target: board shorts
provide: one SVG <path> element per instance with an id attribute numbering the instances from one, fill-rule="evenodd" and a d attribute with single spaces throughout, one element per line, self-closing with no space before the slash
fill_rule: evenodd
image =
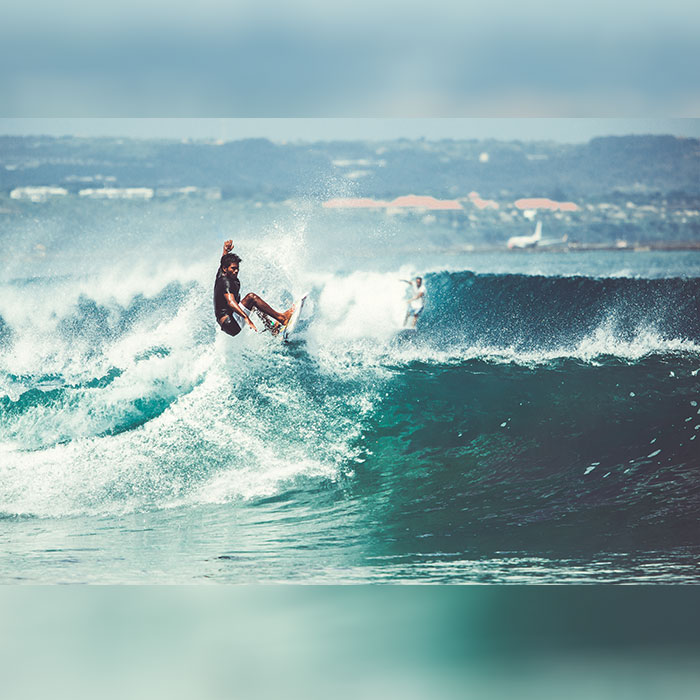
<path id="1" fill-rule="evenodd" d="M 220 329 L 226 333 L 231 336 L 235 336 L 241 331 L 241 327 L 231 316 L 227 316 L 223 322 L 219 323 Z"/>
<path id="2" fill-rule="evenodd" d="M 226 333 L 232 336 L 236 336 L 246 324 L 246 319 L 242 316 L 234 311 L 231 311 L 224 322 L 219 324 L 220 328 Z"/>
<path id="3" fill-rule="evenodd" d="M 424 309 L 424 305 L 419 308 L 415 308 L 411 306 L 409 306 L 408 310 L 408 314 L 418 318 L 423 311 Z"/>

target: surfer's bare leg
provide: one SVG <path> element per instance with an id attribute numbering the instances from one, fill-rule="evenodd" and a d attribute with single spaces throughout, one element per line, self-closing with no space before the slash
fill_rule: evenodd
<path id="1" fill-rule="evenodd" d="M 408 327 L 415 328 L 417 323 L 418 316 L 411 310 L 409 310 L 406 315 L 403 323 L 404 327 Z M 409 327 L 408 323 L 410 317 L 411 323 Z"/>
<path id="2" fill-rule="evenodd" d="M 420 312 L 416 313 L 411 310 L 409 310 L 405 316 L 403 326 L 408 327 L 415 328 L 417 324 L 418 316 Z M 412 325 L 408 326 L 409 317 L 411 320 L 411 324 Z"/>
<path id="3" fill-rule="evenodd" d="M 286 324 L 291 316 L 294 309 L 293 306 L 282 314 L 276 311 L 260 297 L 257 294 L 249 293 L 240 302 L 242 306 L 249 310 L 255 308 L 278 321 L 279 323 Z"/>

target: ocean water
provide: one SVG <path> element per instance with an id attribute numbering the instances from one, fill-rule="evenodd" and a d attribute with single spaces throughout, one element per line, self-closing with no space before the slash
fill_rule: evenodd
<path id="1" fill-rule="evenodd" d="M 345 583 L 698 583 L 700 497 L 700 253 L 647 252 L 459 253 L 460 232 L 438 221 L 327 211 L 312 203 L 198 202 L 84 202 L 68 198 L 63 202 L 19 205 L 0 220 L 6 253 L 0 284 L 0 580 L 4 583 L 235 583 L 262 582 Z M 285 345 L 268 334 L 245 331 L 233 339 L 216 330 L 211 291 L 223 240 L 232 237 L 242 258 L 242 290 L 257 292 L 279 309 L 306 290 L 310 300 L 296 342 Z M 429 293 L 416 333 L 401 331 L 406 287 L 400 280 L 422 273 Z"/>

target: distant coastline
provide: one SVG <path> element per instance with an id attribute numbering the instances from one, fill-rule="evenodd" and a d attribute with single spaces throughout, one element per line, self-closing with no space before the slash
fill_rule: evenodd
<path id="1" fill-rule="evenodd" d="M 341 225 L 341 220 L 372 229 L 411 227 L 445 249 L 459 244 L 481 250 L 500 250 L 503 243 L 515 238 L 528 243 L 537 221 L 542 224 L 542 241 L 533 250 L 695 250 L 700 239 L 700 139 L 651 136 L 601 137 L 576 145 L 550 142 L 425 140 L 353 141 L 277 144 L 264 139 L 206 142 L 96 138 L 0 136 L 0 214 L 4 219 L 44 204 L 50 207 L 101 206 L 105 199 L 124 207 L 165 206 L 199 208 L 253 207 L 276 217 L 275 207 L 304 212 L 324 226 Z"/>

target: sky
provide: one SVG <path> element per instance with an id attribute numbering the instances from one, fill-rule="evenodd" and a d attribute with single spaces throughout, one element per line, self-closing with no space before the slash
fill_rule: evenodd
<path id="1" fill-rule="evenodd" d="M 456 139 L 551 140 L 567 143 L 581 143 L 597 136 L 636 134 L 664 134 L 700 138 L 700 119 L 520 118 L 354 118 L 211 118 L 45 118 L 0 118 L 0 134 L 10 135 L 91 136 L 105 136 L 138 138 L 217 139 L 231 140 L 264 137 L 276 142 L 362 139 L 381 140 L 396 138 Z"/>
<path id="2" fill-rule="evenodd" d="M 700 116 L 700 5 L 681 0 L 589 0 L 582 2 L 491 0 L 487 3 L 468 0 L 322 2 L 305 0 L 283 3 L 273 0 L 213 0 L 176 4 L 162 0 L 122 0 L 118 3 L 86 3 L 82 0 L 36 0 L 31 3 L 7 3 L 0 26 L 0 117 L 233 117 L 246 118 L 357 117 L 396 118 L 478 117 L 482 118 L 575 117 L 668 119 Z"/>

